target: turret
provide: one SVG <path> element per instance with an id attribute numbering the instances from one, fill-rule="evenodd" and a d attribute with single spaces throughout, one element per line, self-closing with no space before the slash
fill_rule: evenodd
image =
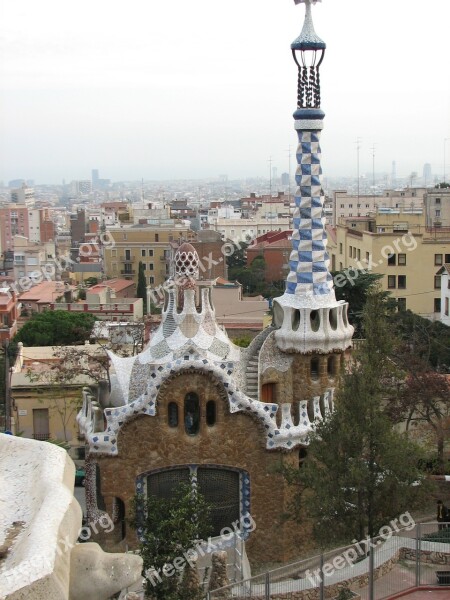
<path id="1" fill-rule="evenodd" d="M 305 3 L 306 11 L 302 31 L 290 46 L 298 70 L 297 107 L 294 113 L 295 127 L 298 136 L 296 182 L 298 186 L 295 195 L 295 208 L 293 218 L 292 250 L 289 261 L 290 272 L 287 277 L 284 296 L 274 299 L 274 324 L 279 328 L 276 334 L 277 345 L 282 351 L 300 353 L 342 351 L 351 345 L 353 330 L 347 319 L 347 302 L 336 301 L 332 277 L 329 271 L 329 257 L 326 250 L 327 239 L 323 209 L 325 199 L 321 181 L 321 151 L 319 142 L 325 114 L 321 109 L 319 68 L 323 60 L 326 45 L 315 33 L 310 6 L 318 0 L 294 0 L 296 4 Z"/>

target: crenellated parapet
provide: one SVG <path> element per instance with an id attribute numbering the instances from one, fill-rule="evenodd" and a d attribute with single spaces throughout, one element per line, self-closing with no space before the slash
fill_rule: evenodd
<path id="1" fill-rule="evenodd" d="M 83 406 L 77 417 L 78 424 L 88 443 L 90 454 L 118 455 L 120 451 L 118 437 L 121 429 L 126 423 L 140 415 L 157 416 L 157 406 L 159 391 L 163 383 L 175 373 L 179 374 L 188 371 L 209 374 L 222 383 L 227 396 L 229 413 L 244 412 L 263 425 L 265 431 L 267 449 L 291 449 L 299 445 L 305 445 L 316 421 L 324 418 L 333 407 L 333 397 L 334 391 L 331 387 L 322 395 L 281 405 L 254 400 L 239 390 L 232 377 L 232 365 L 225 363 L 219 366 L 202 359 L 165 365 L 154 369 L 151 375 L 147 392 L 137 400 L 121 407 L 104 409 L 106 427 L 101 428 L 97 413 L 97 404 L 86 389 L 83 394 Z M 277 426 L 277 413 L 281 409 L 281 424 Z"/>
<path id="2" fill-rule="evenodd" d="M 334 302 L 324 306 L 304 306 L 288 298 L 284 303 L 278 302 L 274 303 L 274 318 L 278 328 L 274 334 L 279 348 L 285 352 L 297 352 L 306 354 L 313 353 L 324 354 L 339 351 L 343 351 L 350 347 L 354 329 L 349 323 L 347 314 L 348 305 L 345 301 Z"/>

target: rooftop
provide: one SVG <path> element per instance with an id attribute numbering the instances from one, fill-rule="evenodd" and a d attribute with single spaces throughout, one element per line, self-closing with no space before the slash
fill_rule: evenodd
<path id="1" fill-rule="evenodd" d="M 65 286 L 62 282 L 50 281 L 45 281 L 34 286 L 29 290 L 24 292 L 19 295 L 19 300 L 22 302 L 38 302 L 51 303 L 55 301 L 57 297 L 62 295 L 66 289 L 75 289 L 74 286 Z"/>
<path id="2" fill-rule="evenodd" d="M 95 285 L 89 288 L 89 291 L 96 293 L 102 291 L 106 286 L 118 292 L 129 287 L 134 286 L 134 282 L 131 280 L 122 279 L 118 278 L 114 278 Z"/>

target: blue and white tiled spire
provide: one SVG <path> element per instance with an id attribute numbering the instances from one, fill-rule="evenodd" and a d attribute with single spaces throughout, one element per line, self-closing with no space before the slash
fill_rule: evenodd
<path id="1" fill-rule="evenodd" d="M 319 0 L 294 0 L 296 4 L 305 3 L 305 19 L 301 33 L 291 45 L 292 54 L 298 69 L 297 109 L 294 114 L 295 126 L 298 137 L 296 181 L 298 187 L 295 194 L 295 208 L 293 221 L 292 248 L 289 263 L 290 271 L 287 277 L 285 294 L 281 297 L 274 299 L 274 322 L 279 328 L 275 336 L 280 349 L 291 352 L 329 352 L 335 350 L 342 350 L 351 345 L 353 330 L 347 320 L 347 304 L 342 301 L 336 302 L 332 278 L 329 269 L 329 257 L 326 250 L 327 239 L 323 209 L 324 203 L 324 194 L 321 183 L 321 160 L 320 137 L 325 114 L 320 107 L 320 80 L 319 69 L 324 56 L 326 45 L 315 32 L 311 12 L 311 4 Z"/>
<path id="2" fill-rule="evenodd" d="M 302 125 L 297 129 L 299 142 L 296 155 L 298 164 L 296 175 L 296 182 L 298 186 L 295 196 L 295 209 L 293 217 L 294 230 L 292 236 L 293 249 L 289 259 L 290 272 L 287 278 L 286 292 L 290 294 L 334 295 L 332 278 L 329 272 L 329 258 L 326 251 L 327 239 L 325 228 L 325 219 L 323 215 L 324 196 L 321 183 L 321 152 L 319 142 L 320 138 L 319 119 L 306 119 L 296 120 L 296 125 Z"/>

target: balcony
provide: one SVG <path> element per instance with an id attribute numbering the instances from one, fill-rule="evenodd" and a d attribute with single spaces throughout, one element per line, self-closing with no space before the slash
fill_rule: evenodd
<path id="1" fill-rule="evenodd" d="M 120 257 L 120 261 L 126 263 L 134 263 L 135 261 L 135 257 L 129 256 L 131 257 L 121 256 Z"/>
<path id="2" fill-rule="evenodd" d="M 131 276 L 135 275 L 136 271 L 134 270 L 122 270 L 119 272 L 123 275 L 127 275 Z"/>
<path id="3" fill-rule="evenodd" d="M 40 441 L 48 441 L 50 438 L 50 434 L 48 433 L 33 433 L 33 439 Z"/>

